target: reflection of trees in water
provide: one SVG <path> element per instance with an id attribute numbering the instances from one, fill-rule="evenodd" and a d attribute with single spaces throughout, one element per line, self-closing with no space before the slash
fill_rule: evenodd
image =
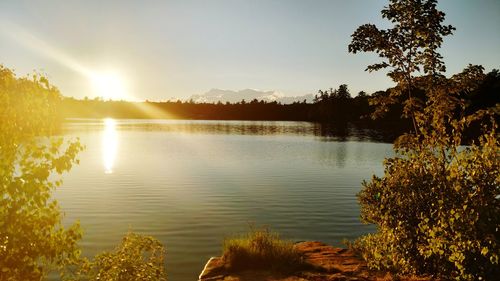
<path id="1" fill-rule="evenodd" d="M 337 167 L 343 168 L 345 165 L 347 153 L 347 149 L 346 144 L 345 142 L 339 142 L 336 149 L 336 163 Z"/>
<path id="2" fill-rule="evenodd" d="M 381 142 L 392 142 L 395 137 L 379 130 L 362 128 L 358 127 L 354 124 L 327 124 L 307 122 L 279 121 L 228 121 L 184 120 L 117 120 L 116 121 L 116 130 L 148 131 L 196 134 L 252 135 L 258 135 L 262 136 L 269 135 L 310 136 L 320 137 L 320 141 L 358 141 Z M 89 131 L 96 130 L 103 130 L 102 122 L 95 122 L 95 120 L 81 121 L 68 123 L 66 129 L 70 131 L 74 129 Z"/>
<path id="3" fill-rule="evenodd" d="M 344 124 L 324 124 L 319 123 L 315 124 L 316 129 L 315 131 L 315 135 L 318 136 L 324 137 L 324 140 L 339 141 L 346 141 L 350 135 L 348 125 Z"/>
<path id="4" fill-rule="evenodd" d="M 315 135 L 322 137 L 322 141 L 360 141 L 383 142 L 393 142 L 396 136 L 389 134 L 380 130 L 363 128 L 359 127 L 354 124 L 350 123 L 339 124 L 325 123 L 327 124 L 315 123 Z"/>
<path id="5" fill-rule="evenodd" d="M 345 168 L 346 162 L 349 146 L 346 142 L 339 141 L 330 144 L 326 144 L 318 146 L 317 157 L 323 165 L 332 166 L 339 168 Z"/>

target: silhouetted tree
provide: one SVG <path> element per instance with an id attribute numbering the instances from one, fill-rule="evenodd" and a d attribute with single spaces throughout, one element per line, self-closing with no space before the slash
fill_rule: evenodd
<path id="1" fill-rule="evenodd" d="M 442 25 L 444 14 L 436 9 L 436 0 L 389 0 L 389 6 L 382 11 L 382 15 L 394 23 L 394 28 L 380 31 L 373 25 L 362 25 L 354 34 L 349 51 L 374 51 L 387 60 L 381 63 L 369 66 L 368 70 L 377 70 L 387 67 L 393 67 L 389 74 L 398 84 L 394 90 L 376 95 L 376 101 L 383 101 L 378 110 L 387 111 L 387 106 L 397 103 L 403 89 L 409 94 L 403 102 L 403 113 L 411 115 L 415 132 L 399 137 L 394 146 L 395 156 L 384 160 L 384 176 L 373 176 L 369 182 L 363 182 L 363 190 L 358 194 L 363 221 L 377 225 L 377 232 L 358 239 L 354 246 L 359 250 L 370 266 L 379 269 L 389 269 L 399 273 L 426 274 L 444 279 L 467 280 L 496 280 L 499 275 L 500 244 L 499 237 L 500 212 L 499 141 L 496 121 L 500 104 L 496 104 L 496 108 L 476 111 L 466 116 L 467 101 L 463 98 L 479 90 L 485 79 L 482 66 L 470 65 L 461 72 L 448 78 L 441 74 L 446 69 L 437 50 L 441 45 L 442 37 L 451 34 L 453 27 Z M 477 120 L 481 120 L 488 117 L 482 125 L 483 130 L 477 141 L 464 150 L 461 146 L 467 126 Z M 418 77 L 412 76 L 419 70 L 425 75 Z"/>
<path id="2" fill-rule="evenodd" d="M 389 5 L 382 10 L 382 17 L 389 20 L 393 24 L 392 28 L 381 30 L 372 24 L 366 24 L 359 27 L 352 35 L 352 41 L 348 47 L 349 52 L 355 53 L 360 52 L 376 52 L 384 61 L 367 66 L 367 70 L 371 72 L 387 68 L 391 68 L 387 75 L 399 85 L 386 98 L 374 100 L 378 107 L 377 113 L 383 113 L 388 105 L 398 102 L 403 93 L 407 93 L 407 98 L 403 100 L 405 116 L 411 117 L 416 134 L 417 128 L 414 112 L 422 107 L 422 102 L 412 96 L 414 74 L 421 71 L 432 76 L 438 76 L 445 71 L 445 66 L 441 56 L 437 51 L 441 46 L 444 36 L 450 35 L 455 28 L 450 25 L 443 25 L 445 14 L 437 9 L 437 0 L 390 0 Z"/>
<path id="3" fill-rule="evenodd" d="M 357 95 L 357 97 L 362 98 L 364 98 L 368 96 L 366 92 L 364 91 L 360 91 Z"/>

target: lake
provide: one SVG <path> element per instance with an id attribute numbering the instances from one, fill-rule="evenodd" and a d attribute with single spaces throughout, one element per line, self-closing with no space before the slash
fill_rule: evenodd
<path id="1" fill-rule="evenodd" d="M 222 242 L 225 237 L 248 230 L 249 224 L 267 225 L 291 240 L 318 240 L 340 246 L 343 239 L 353 239 L 363 234 L 374 231 L 374 227 L 360 223 L 356 194 L 361 190 L 361 181 L 370 179 L 373 174 L 381 175 L 383 158 L 392 155 L 392 144 L 380 142 L 383 138 L 371 131 L 348 128 L 333 130 L 321 125 L 306 122 L 218 121 L 173 120 L 75 120 L 67 121 L 64 131 L 67 137 L 78 137 L 87 148 L 79 154 L 80 164 L 64 175 L 64 185 L 53 194 L 66 214 L 65 224 L 79 219 L 84 230 L 84 237 L 81 243 L 85 255 L 90 256 L 104 250 L 111 250 L 129 230 L 157 237 L 166 246 L 167 252 L 166 265 L 169 281 L 195 281 L 209 257 L 220 255 Z"/>

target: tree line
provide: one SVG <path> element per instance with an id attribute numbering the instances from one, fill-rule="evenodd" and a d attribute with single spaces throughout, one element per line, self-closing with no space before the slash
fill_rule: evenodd
<path id="1" fill-rule="evenodd" d="M 68 97 L 63 99 L 59 109 L 61 116 L 67 118 L 118 118 L 185 119 L 212 120 L 256 120 L 289 121 L 305 121 L 327 123 L 337 127 L 354 126 L 379 130 L 393 136 L 397 136 L 412 129 L 411 117 L 405 114 L 405 107 L 402 96 L 394 96 L 397 87 L 375 92 L 370 95 L 362 91 L 353 97 L 347 85 L 343 84 L 334 89 L 319 90 L 312 103 L 300 102 L 285 104 L 254 99 L 250 101 L 243 100 L 236 103 L 197 103 L 191 101 L 137 102 L 103 100 L 98 98 L 80 100 Z M 467 103 L 467 114 L 491 107 L 500 101 L 499 97 L 500 89 L 500 71 L 495 69 L 485 74 L 483 67 L 471 65 L 464 70 L 463 75 L 473 70 L 482 78 L 477 81 L 479 85 L 472 90 L 463 90 L 459 96 Z M 416 104 L 424 104 L 428 100 L 425 88 L 425 84 L 417 79 L 412 87 L 413 99 Z M 479 131 L 471 129 L 469 135 L 477 135 Z M 382 103 L 387 106 L 381 108 Z"/>

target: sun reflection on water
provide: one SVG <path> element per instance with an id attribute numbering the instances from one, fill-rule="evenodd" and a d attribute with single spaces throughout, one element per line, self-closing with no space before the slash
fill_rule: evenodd
<path id="1" fill-rule="evenodd" d="M 113 173 L 113 167 L 115 163 L 117 153 L 118 145 L 118 134 L 116 128 L 116 121 L 110 118 L 106 118 L 104 121 L 104 129 L 102 137 L 102 153 L 104 169 L 105 173 L 109 174 Z"/>

